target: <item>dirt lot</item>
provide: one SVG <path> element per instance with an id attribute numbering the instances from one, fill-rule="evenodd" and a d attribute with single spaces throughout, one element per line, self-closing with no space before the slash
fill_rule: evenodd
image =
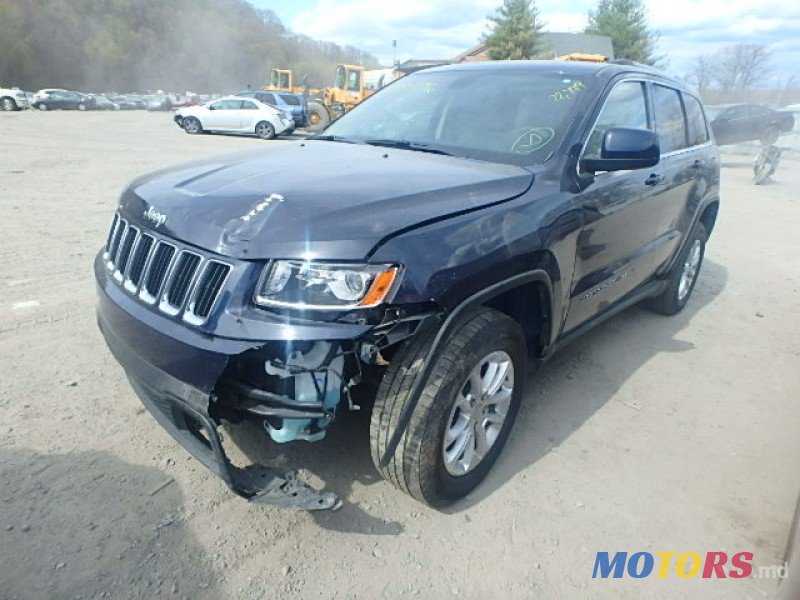
<path id="1" fill-rule="evenodd" d="M 216 136 L 188 137 L 162 113 L 0 113 L 0 596 L 4 598 L 334 598 L 418 596 L 424 598 L 772 598 L 778 585 L 775 579 L 717 580 L 666 578 L 592 580 L 591 575 L 596 551 L 751 551 L 756 566 L 781 564 L 800 481 L 800 319 L 797 312 L 800 293 L 800 162 L 785 161 L 772 184 L 755 188 L 749 181 L 749 157 L 729 154 L 724 163 L 723 208 L 695 294 L 684 313 L 671 319 L 634 308 L 608 322 L 565 350 L 534 377 L 508 445 L 489 479 L 473 495 L 444 514 L 430 510 L 398 492 L 377 476 L 369 459 L 366 414 L 344 421 L 322 444 L 293 446 L 290 460 L 306 461 L 308 479 L 343 493 L 344 507 L 332 513 L 284 512 L 252 506 L 233 495 L 168 436 L 142 408 L 106 349 L 94 322 L 93 256 L 104 240 L 120 188 L 136 174 L 196 157 L 274 142 Z"/>

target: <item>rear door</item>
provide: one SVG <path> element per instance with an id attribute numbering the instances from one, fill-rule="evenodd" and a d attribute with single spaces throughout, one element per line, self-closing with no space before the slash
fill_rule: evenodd
<path id="1" fill-rule="evenodd" d="M 241 101 L 240 114 L 240 130 L 253 132 L 260 116 L 259 112 L 259 108 L 257 104 L 250 100 L 244 99 Z"/>
<path id="2" fill-rule="evenodd" d="M 714 182 L 718 159 L 718 154 L 711 142 L 707 123 L 699 100 L 690 94 L 659 84 L 653 84 L 653 100 L 656 126 L 661 142 L 661 161 L 665 174 L 664 191 L 658 230 L 654 247 L 655 258 L 657 268 L 666 268 L 692 225 L 694 215 Z"/>
<path id="3" fill-rule="evenodd" d="M 602 312 L 649 278 L 654 270 L 652 245 L 655 235 L 663 177 L 661 165 L 638 170 L 597 173 L 593 183 L 574 198 L 584 212 L 584 226 L 579 235 L 570 304 L 564 330 L 568 331 Z M 603 136 L 610 127 L 654 128 L 648 97 L 648 89 L 645 81 L 630 79 L 617 82 L 606 96 L 603 106 L 588 137 L 582 157 L 599 157 Z"/>

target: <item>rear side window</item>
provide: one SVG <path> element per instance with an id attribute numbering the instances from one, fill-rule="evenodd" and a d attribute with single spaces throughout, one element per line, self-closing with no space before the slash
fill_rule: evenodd
<path id="1" fill-rule="evenodd" d="M 274 106 L 276 105 L 276 101 L 273 95 L 274 94 L 265 93 L 267 94 L 262 94 L 258 96 L 258 100 L 267 104 Z"/>
<path id="2" fill-rule="evenodd" d="M 286 104 L 294 106 L 298 106 L 301 104 L 298 97 L 290 94 L 280 94 L 280 97 Z"/>
<path id="3" fill-rule="evenodd" d="M 689 146 L 699 145 L 705 143 L 709 138 L 705 118 L 699 101 L 692 96 L 684 94 L 683 96 L 687 122 Z"/>
<path id="4" fill-rule="evenodd" d="M 246 100 L 241 102 L 241 108 L 247 110 L 257 110 L 258 108 L 256 104 L 252 102 Z"/>
<path id="5" fill-rule="evenodd" d="M 600 158 L 600 153 L 604 136 L 608 129 L 614 127 L 624 127 L 650 129 L 644 83 L 629 81 L 617 84 L 609 93 L 588 140 L 584 156 L 590 158 Z"/>
<path id="6" fill-rule="evenodd" d="M 666 154 L 686 147 L 686 125 L 683 111 L 678 91 L 659 85 L 653 85 L 653 98 L 657 130 L 662 154 Z"/>

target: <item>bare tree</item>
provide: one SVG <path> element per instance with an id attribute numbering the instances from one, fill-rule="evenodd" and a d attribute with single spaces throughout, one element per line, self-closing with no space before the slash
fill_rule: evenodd
<path id="1" fill-rule="evenodd" d="M 765 80 L 770 75 L 770 54 L 765 46 L 756 44 L 736 44 L 722 49 L 715 54 L 713 59 L 716 69 L 719 88 L 723 91 L 740 91 L 749 89 Z"/>
<path id="2" fill-rule="evenodd" d="M 691 69 L 689 79 L 696 87 L 699 93 L 711 88 L 715 75 L 714 60 L 712 56 L 706 55 L 698 55 L 695 59 Z"/>

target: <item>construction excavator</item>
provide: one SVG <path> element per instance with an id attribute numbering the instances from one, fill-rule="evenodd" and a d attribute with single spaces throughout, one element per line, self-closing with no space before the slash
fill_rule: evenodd
<path id="1" fill-rule="evenodd" d="M 308 99 L 309 129 L 313 131 L 321 130 L 334 120 L 367 98 L 388 82 L 387 79 L 387 70 L 369 70 L 359 65 L 337 64 L 335 71 L 334 81 L 331 87 L 320 89 L 310 89 L 307 84 L 296 85 L 293 72 L 287 69 L 271 69 L 269 84 L 262 89 L 269 91 L 281 91 L 305 95 Z M 376 82 L 367 81 L 370 75 L 380 74 L 380 79 Z M 392 71 L 388 79 L 398 78 Z"/>

